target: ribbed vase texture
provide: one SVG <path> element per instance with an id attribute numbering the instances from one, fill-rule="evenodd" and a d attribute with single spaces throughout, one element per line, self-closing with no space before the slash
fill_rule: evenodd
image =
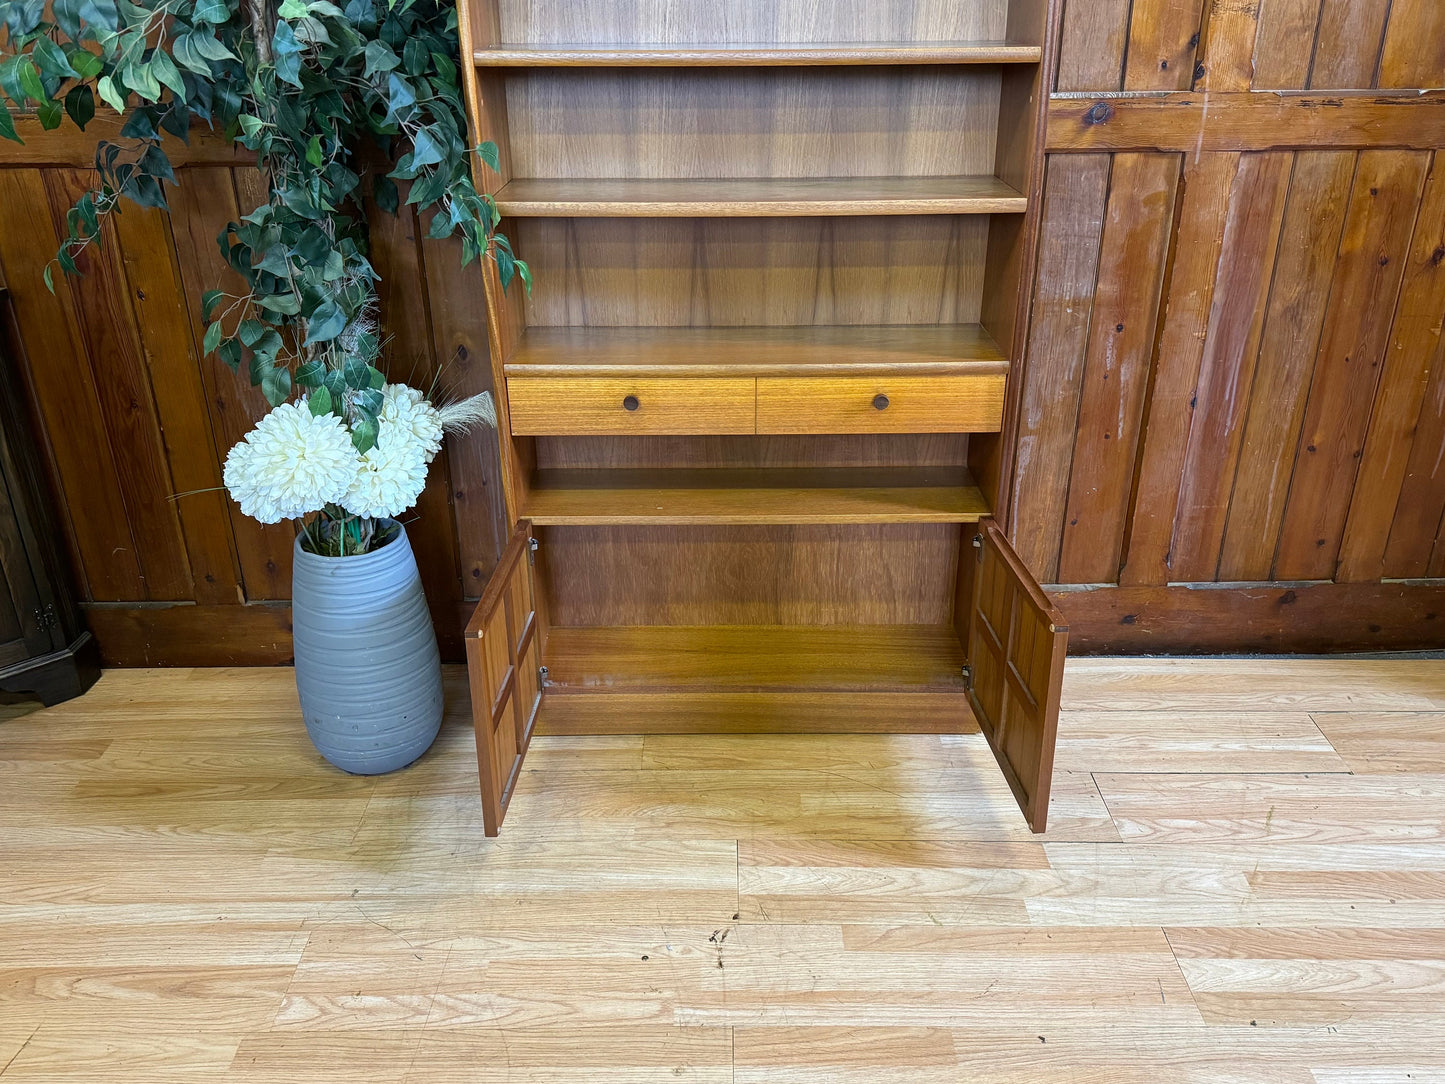
<path id="1" fill-rule="evenodd" d="M 416 562 L 404 530 L 398 528 L 394 540 L 367 554 L 337 558 L 306 552 L 297 538 L 294 562 L 292 612 L 296 680 L 307 732 L 319 752 L 335 766 L 355 774 L 381 774 L 406 766 L 426 752 L 438 734 L 443 714 L 443 694 L 439 653 Z"/>

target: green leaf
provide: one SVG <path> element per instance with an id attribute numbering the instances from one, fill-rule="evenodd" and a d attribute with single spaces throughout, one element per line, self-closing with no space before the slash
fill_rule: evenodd
<path id="1" fill-rule="evenodd" d="M 41 72 L 58 79 L 79 78 L 81 74 L 74 69 L 62 49 L 49 37 L 42 36 L 36 40 L 33 48 L 32 55 Z"/>
<path id="2" fill-rule="evenodd" d="M 324 362 L 318 359 L 313 359 L 300 364 L 295 373 L 295 382 L 302 386 L 314 388 L 321 387 L 326 370 Z"/>
<path id="3" fill-rule="evenodd" d="M 153 54 L 151 62 L 151 70 L 158 82 L 170 89 L 177 99 L 184 100 L 187 94 L 183 78 L 180 71 L 170 56 L 164 51 L 157 49 Z"/>
<path id="4" fill-rule="evenodd" d="M 485 141 L 475 148 L 476 153 L 488 167 L 494 171 L 500 171 L 499 149 L 497 143 L 490 141 Z"/>
<path id="5" fill-rule="evenodd" d="M 116 86 L 111 75 L 104 75 L 97 81 L 97 89 L 102 99 L 118 113 L 125 113 L 127 93 Z"/>
<path id="6" fill-rule="evenodd" d="M 212 70 L 209 62 L 197 47 L 195 33 L 185 33 L 177 36 L 172 43 L 172 53 L 175 60 L 182 66 L 206 79 L 212 79 Z"/>
<path id="7" fill-rule="evenodd" d="M 351 432 L 353 445 L 359 453 L 364 454 L 375 446 L 379 430 L 379 424 L 376 418 L 364 415 L 360 415 L 351 422 Z"/>
<path id="8" fill-rule="evenodd" d="M 45 102 L 48 98 L 35 65 L 27 57 L 20 60 L 17 73 L 19 84 L 25 95 L 37 102 Z"/>
<path id="9" fill-rule="evenodd" d="M 217 39 L 212 31 L 195 31 L 191 36 L 192 45 L 202 56 L 210 60 L 240 60 L 237 56 Z"/>
<path id="10" fill-rule="evenodd" d="M 401 61 L 389 45 L 382 41 L 374 40 L 366 44 L 363 74 L 368 78 L 377 72 L 388 72 L 400 66 Z"/>
<path id="11" fill-rule="evenodd" d="M 231 369 L 233 373 L 238 371 L 242 355 L 242 346 L 235 338 L 229 338 L 222 342 L 217 352 L 218 358 Z"/>
<path id="12" fill-rule="evenodd" d="M 87 123 L 94 117 L 95 112 L 94 93 L 88 85 L 79 84 L 72 87 L 67 93 L 64 100 L 65 110 L 78 127 L 83 131 Z"/>
<path id="13" fill-rule="evenodd" d="M 515 260 L 515 267 L 517 274 L 521 279 L 528 295 L 532 294 L 533 278 L 531 270 L 528 264 L 524 261 L 520 260 Z"/>
<path id="14" fill-rule="evenodd" d="M 422 128 L 417 134 L 414 140 L 411 165 L 414 169 L 442 162 L 445 156 L 445 151 L 443 146 L 428 129 Z"/>
<path id="15" fill-rule="evenodd" d="M 2 105 L 0 105 L 0 136 L 22 144 L 24 143 L 17 134 L 8 110 Z"/>
<path id="16" fill-rule="evenodd" d="M 311 165 L 319 168 L 323 162 L 323 157 L 319 135 L 313 134 L 308 142 L 305 154 L 306 161 Z"/>
<path id="17" fill-rule="evenodd" d="M 133 62 L 127 65 L 119 73 L 125 84 L 133 90 L 143 99 L 149 101 L 158 101 L 161 95 L 160 84 L 149 64 L 142 62 Z"/>
<path id="18" fill-rule="evenodd" d="M 378 369 L 371 365 L 368 369 L 369 382 L 367 386 L 373 389 L 380 389 L 385 386 L 386 379 L 384 374 Z"/>
<path id="19" fill-rule="evenodd" d="M 102 72 L 104 65 L 100 57 L 84 49 L 77 48 L 69 53 L 70 64 L 76 69 L 80 78 L 87 80 L 92 79 Z"/>
<path id="20" fill-rule="evenodd" d="M 311 414 L 317 416 L 333 412 L 333 403 L 330 391 L 323 385 L 315 388 L 309 396 L 308 403 Z M 298 369 L 297 377 L 299 383 L 300 373 Z"/>
<path id="21" fill-rule="evenodd" d="M 58 128 L 62 122 L 64 114 L 61 103 L 52 100 L 48 100 L 40 103 L 37 107 L 37 114 L 43 129 L 49 131 Z"/>
<path id="22" fill-rule="evenodd" d="M 209 23 L 219 26 L 225 23 L 229 20 L 231 13 L 229 5 L 223 0 L 198 0 L 193 15 L 194 21 Z"/>
<path id="23" fill-rule="evenodd" d="M 243 113 L 237 119 L 244 134 L 249 137 L 253 136 L 263 128 L 266 124 L 260 118 L 251 114 Z"/>
<path id="24" fill-rule="evenodd" d="M 334 299 L 329 299 L 321 304 L 312 314 L 309 320 L 305 345 L 334 340 L 345 327 L 348 321 L 347 315 Z"/>
<path id="25" fill-rule="evenodd" d="M 298 20 L 306 17 L 309 13 L 307 5 L 303 0 L 284 0 L 277 12 L 279 17 L 286 20 Z"/>
<path id="26" fill-rule="evenodd" d="M 203 339 L 203 353 L 208 355 L 215 351 L 219 346 L 222 336 L 222 327 L 220 321 L 215 321 L 208 324 Z"/>
<path id="27" fill-rule="evenodd" d="M 264 296 L 256 298 L 256 303 L 263 308 L 286 315 L 297 315 L 300 311 L 300 303 L 293 293 L 288 293 Z"/>
<path id="28" fill-rule="evenodd" d="M 282 365 L 272 367 L 263 376 L 261 384 L 263 393 L 268 402 L 273 408 L 287 401 L 290 396 L 292 388 L 291 372 L 288 367 Z"/>
<path id="29" fill-rule="evenodd" d="M 356 356 L 347 356 L 343 363 L 342 374 L 346 388 L 353 390 L 360 390 L 370 386 L 370 366 Z"/>
<path id="30" fill-rule="evenodd" d="M 246 318 L 241 321 L 237 334 L 241 342 L 247 347 L 253 347 L 267 330 L 266 325 L 253 318 Z"/>
<path id="31" fill-rule="evenodd" d="M 47 289 L 53 296 L 55 293 L 52 269 L 51 265 L 47 264 L 44 268 L 42 278 Z"/>
<path id="32" fill-rule="evenodd" d="M 216 306 L 225 295 L 224 291 L 217 289 L 212 289 L 204 292 L 201 299 L 203 320 L 211 321 Z"/>
<path id="33" fill-rule="evenodd" d="M 401 110 L 414 105 L 416 101 L 414 89 L 404 78 L 392 71 L 388 78 L 388 118 L 395 118 Z"/>
<path id="34" fill-rule="evenodd" d="M 411 76 L 420 76 L 426 71 L 429 63 L 429 51 L 424 41 L 419 37 L 413 36 L 407 40 L 403 53 L 403 58 L 406 70 Z"/>
<path id="35" fill-rule="evenodd" d="M 273 37 L 272 44 L 276 74 L 282 81 L 298 88 L 302 85 L 299 77 L 302 47 L 298 41 L 290 24 L 284 21 L 278 21 Z"/>
<path id="36" fill-rule="evenodd" d="M 77 42 L 81 35 L 81 17 L 80 13 L 81 5 L 80 0 L 54 0 L 52 7 L 53 17 L 67 38 Z"/>
<path id="37" fill-rule="evenodd" d="M 119 29 L 119 17 L 115 0 L 82 0 L 79 9 L 79 15 L 86 22 L 113 32 Z"/>

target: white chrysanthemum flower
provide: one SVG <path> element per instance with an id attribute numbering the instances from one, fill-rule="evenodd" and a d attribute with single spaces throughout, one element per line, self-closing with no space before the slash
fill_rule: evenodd
<path id="1" fill-rule="evenodd" d="M 223 482 L 243 513 L 267 524 L 300 517 L 321 509 L 326 503 L 339 501 L 349 490 L 357 474 L 358 458 L 349 433 L 335 414 L 312 415 L 306 404 L 293 402 L 276 407 L 228 453 L 224 469 Z"/>
<path id="2" fill-rule="evenodd" d="M 430 463 L 440 449 L 443 432 L 441 414 L 419 391 L 403 384 L 395 383 L 383 386 L 384 400 L 378 418 L 383 427 L 389 424 L 408 431 L 423 450 L 426 462 Z"/>
<path id="3" fill-rule="evenodd" d="M 379 421 L 379 430 L 376 444 L 359 458 L 359 469 L 349 490 L 340 502 L 352 515 L 396 518 L 415 504 L 425 485 L 429 458 L 426 446 L 413 429 L 383 416 Z"/>

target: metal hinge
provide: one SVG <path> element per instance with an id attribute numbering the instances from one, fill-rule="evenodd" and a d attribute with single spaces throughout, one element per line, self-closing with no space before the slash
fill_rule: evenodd
<path id="1" fill-rule="evenodd" d="M 535 556 L 539 548 L 539 541 L 534 537 L 529 537 L 528 542 L 528 555 L 529 565 L 535 565 Z"/>
<path id="2" fill-rule="evenodd" d="M 544 686 L 547 684 L 547 680 L 549 676 L 549 670 L 547 666 L 542 665 L 538 667 L 538 673 L 541 685 Z"/>
<path id="3" fill-rule="evenodd" d="M 971 665 L 965 664 L 961 668 L 961 674 L 966 688 L 971 688 L 973 681 L 973 669 Z"/>
<path id="4" fill-rule="evenodd" d="M 42 607 L 36 607 L 32 613 L 36 624 L 40 630 L 47 631 L 59 625 L 59 618 L 52 604 L 46 604 Z"/>

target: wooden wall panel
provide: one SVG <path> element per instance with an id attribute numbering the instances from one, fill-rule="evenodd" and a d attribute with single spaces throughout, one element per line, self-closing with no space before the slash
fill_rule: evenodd
<path id="1" fill-rule="evenodd" d="M 1433 120 L 1440 96 L 1416 93 L 1445 84 L 1445 6 L 1433 0 L 1138 0 L 1129 5 L 1068 2 L 1062 11 L 1058 83 L 1050 107 L 1043 211 L 1010 510 L 1013 544 L 1045 582 L 1096 586 L 1056 596 L 1085 650 L 1189 650 L 1191 621 L 1208 649 L 1359 647 L 1374 634 L 1380 646 L 1445 646 L 1445 628 L 1434 620 L 1445 568 L 1445 209 L 1434 162 L 1445 133 Z M 1173 213 L 1122 207 L 1141 162 L 1183 156 L 1158 193 Z M 1078 192 L 1079 178 L 1104 174 L 1113 177 L 1102 214 Z M 1098 267 L 1095 293 L 1059 309 L 1092 264 Z M 1135 341 L 1110 344 L 1106 331 L 1133 326 L 1150 329 Z M 1081 380 L 1073 384 L 1080 338 L 1087 338 Z M 1310 98 L 1281 98 L 1279 90 L 1326 92 Z M 1163 235 L 1140 245 L 1151 226 Z"/>
<path id="2" fill-rule="evenodd" d="M 47 293 L 40 272 L 54 255 L 65 212 L 91 178 L 75 161 L 76 140 L 35 133 L 25 152 L 35 167 L 0 156 L 0 273 L 10 288 L 33 409 L 46 440 L 51 480 L 60 497 L 76 576 L 106 658 L 120 664 L 277 662 L 290 654 L 284 603 L 289 597 L 293 531 L 289 525 L 263 526 L 244 516 L 219 487 L 225 454 L 268 408 L 258 390 L 200 351 L 199 297 L 206 289 L 238 286 L 215 241 L 221 229 L 264 199 L 260 178 L 251 164 L 228 161 L 213 136 L 197 135 L 179 187 L 168 190 L 171 213 L 127 207 L 107 228 L 105 247 L 85 255 L 86 277 L 69 281 L 57 273 L 57 292 Z M 391 375 L 448 398 L 490 388 L 490 369 L 478 268 L 461 269 L 459 247 L 421 240 L 414 213 L 397 218 L 376 213 L 372 255 L 379 272 Z M 448 442 L 408 527 L 446 652 L 461 657 L 459 600 L 478 595 L 496 559 L 501 532 L 495 439 L 478 433 Z"/>
<path id="3" fill-rule="evenodd" d="M 1436 0 L 1054 0 L 1054 81 L 1031 299 L 1004 516 L 1017 551 L 1043 582 L 1091 586 L 1058 594 L 1083 650 L 1153 650 L 1445 646 L 1445 622 L 1436 619 L 1445 573 L 1445 187 L 1433 159 L 1445 142 L 1445 97 L 1417 92 L 1445 85 L 1445 5 Z M 199 353 L 198 295 L 226 277 L 214 239 L 221 225 L 260 199 L 257 174 L 218 139 L 193 139 L 170 216 L 129 212 L 96 273 L 52 296 L 35 287 L 56 242 L 55 217 L 91 157 L 84 140 L 35 137 L 0 157 L 0 271 L 10 284 L 53 481 L 63 497 L 71 553 L 100 637 L 124 662 L 284 660 L 292 535 L 254 524 L 214 490 L 223 454 L 265 407 L 255 392 Z M 774 259 L 765 277 L 694 294 L 685 285 L 699 241 L 670 224 L 646 265 L 597 282 L 568 279 L 569 245 L 605 245 L 614 223 L 573 230 L 527 222 L 514 231 L 541 278 L 534 318 L 565 325 L 577 304 L 606 305 L 615 323 L 693 323 L 692 305 L 728 306 L 728 323 L 907 322 L 942 305 L 966 321 L 977 281 L 914 282 L 909 247 L 954 244 L 960 269 L 981 264 L 984 222 L 803 223 L 869 241 L 827 261 Z M 493 376 L 477 271 L 458 268 L 454 249 L 422 240 L 412 216 L 378 220 L 375 254 L 400 378 L 439 379 L 456 396 L 490 388 Z M 496 442 L 481 435 L 449 442 L 410 527 L 443 639 L 485 580 L 512 525 L 502 522 Z M 792 280 L 821 266 L 838 280 L 833 305 L 820 314 L 794 312 Z M 656 586 L 638 615 L 686 616 L 685 580 L 674 600 Z M 706 227 L 733 242 L 760 230 L 736 219 Z M 638 308 L 628 283 L 643 282 L 662 307 Z M 562 569 L 582 613 L 592 588 Z M 881 563 L 908 563 L 896 546 L 879 550 Z M 951 19 L 974 17 L 957 5 L 935 5 Z M 797 620 L 846 616 L 794 610 Z"/>
<path id="4" fill-rule="evenodd" d="M 1069 485 L 1059 566 L 1059 583 L 1117 582 L 1128 503 L 1152 350 L 1157 335 L 1156 316 L 1171 228 L 1180 165 L 1177 155 L 1120 154 L 1115 157 L 1101 244 L 1101 255 L 1077 420 L 1077 437 Z"/>

